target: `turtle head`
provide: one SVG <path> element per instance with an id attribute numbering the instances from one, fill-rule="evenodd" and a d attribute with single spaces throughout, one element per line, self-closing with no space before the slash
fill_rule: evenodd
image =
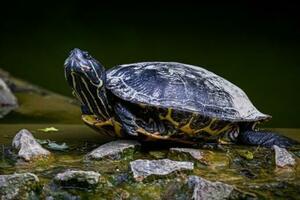
<path id="1" fill-rule="evenodd" d="M 81 103 L 84 106 L 88 109 L 88 113 L 94 114 L 103 120 L 109 118 L 109 113 L 110 107 L 106 98 L 105 89 L 104 85 L 106 76 L 105 69 L 102 65 L 87 52 L 79 49 L 75 48 L 70 53 L 69 57 L 65 61 L 64 65 L 65 73 L 65 77 L 68 83 L 73 90 L 74 95 Z"/>
<path id="2" fill-rule="evenodd" d="M 99 87 L 102 87 L 103 83 L 103 79 L 105 78 L 105 68 L 95 59 L 87 52 L 81 50 L 77 48 L 76 48 L 71 51 L 69 56 L 65 61 L 65 75 L 67 80 L 71 86 L 72 88 L 73 84 L 72 75 L 79 77 L 84 80 L 90 82 L 90 83 Z"/>

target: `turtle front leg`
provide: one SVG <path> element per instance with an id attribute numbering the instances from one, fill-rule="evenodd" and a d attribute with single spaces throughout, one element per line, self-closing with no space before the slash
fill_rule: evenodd
<path id="1" fill-rule="evenodd" d="M 155 135 L 160 135 L 164 128 L 165 127 L 161 128 L 162 124 L 158 125 L 153 121 L 147 123 L 147 122 L 140 118 L 139 118 L 124 105 L 120 103 L 117 103 L 114 107 L 115 113 L 117 114 L 118 118 L 122 125 L 123 130 L 130 136 L 137 136 L 141 133 L 146 133 L 146 132 L 150 135 L 154 134 Z M 151 130 L 151 134 L 150 132 L 149 130 Z"/>
<path id="2" fill-rule="evenodd" d="M 299 144 L 299 142 L 289 138 L 270 131 L 261 131 L 247 130 L 239 133 L 238 139 L 238 143 L 249 145 L 254 145 L 267 147 L 271 147 L 274 145 L 276 145 L 282 147 L 291 147 L 291 146 Z"/>
<path id="3" fill-rule="evenodd" d="M 114 110 L 115 108 L 115 113 L 117 114 L 122 125 L 123 130 L 130 136 L 143 136 L 144 140 L 147 141 L 153 141 L 160 140 L 173 141 L 179 143 L 191 144 L 195 144 L 194 142 L 190 141 L 183 140 L 179 138 L 173 138 L 167 135 L 162 135 L 167 131 L 162 122 L 161 123 L 150 119 L 149 120 L 148 122 L 140 118 L 136 118 L 138 117 L 133 113 L 125 106 L 119 103 L 115 105 Z"/>
<path id="4" fill-rule="evenodd" d="M 120 103 L 118 103 L 114 106 L 114 110 L 117 116 L 118 116 L 118 120 L 121 122 L 122 126 L 123 129 L 125 133 L 126 133 L 130 136 L 138 136 L 138 134 L 136 131 L 139 127 L 136 122 L 137 120 L 136 116 L 131 112 L 130 113 L 129 109 L 124 106 Z"/>
<path id="5" fill-rule="evenodd" d="M 158 123 L 153 120 L 149 120 L 149 122 L 147 122 L 143 119 L 142 118 L 138 118 L 129 108 L 124 105 L 120 103 L 117 103 L 114 107 L 115 113 L 117 114 L 118 118 L 122 125 L 123 130 L 130 136 L 139 136 L 139 134 L 148 132 L 147 133 L 142 135 L 148 135 L 146 136 L 155 135 L 161 135 L 164 131 L 165 133 L 165 128 L 163 124 L 162 123 Z"/>

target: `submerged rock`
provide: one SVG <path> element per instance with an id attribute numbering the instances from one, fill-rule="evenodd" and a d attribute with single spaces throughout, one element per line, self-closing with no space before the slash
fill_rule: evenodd
<path id="1" fill-rule="evenodd" d="M 18 155 L 19 157 L 24 159 L 25 161 L 29 161 L 35 158 L 41 157 L 45 157 L 50 155 L 50 152 L 42 147 L 35 139 L 31 133 L 27 130 L 26 129 L 22 129 L 16 134 L 13 140 L 12 145 L 15 149 L 19 150 Z"/>
<path id="2" fill-rule="evenodd" d="M 34 192 L 38 189 L 39 181 L 38 177 L 34 174 L 30 173 L 23 173 L 19 174 L 15 173 L 17 174 L 5 175 L 0 175 L 0 195 L 1 199 L 31 199 L 33 198 L 29 198 L 34 196 Z"/>
<path id="3" fill-rule="evenodd" d="M 139 181 L 151 175 L 157 175 L 162 176 L 167 175 L 175 171 L 184 170 L 193 170 L 195 165 L 191 162 L 187 162 L 175 161 L 169 159 L 151 160 L 144 160 L 140 159 L 130 162 L 131 172 L 132 170 L 133 174 L 134 178 Z"/>
<path id="4" fill-rule="evenodd" d="M 275 145 L 274 144 L 273 148 L 275 152 L 275 160 L 276 166 L 281 167 L 290 166 L 294 166 L 296 163 L 295 159 L 293 158 L 292 154 L 291 154 L 284 148 L 279 147 Z"/>
<path id="5" fill-rule="evenodd" d="M 97 185 L 99 182 L 100 174 L 96 172 L 92 171 L 72 170 L 68 170 L 64 172 L 57 174 L 54 179 L 55 182 L 63 186 L 67 186 L 84 187 L 91 187 Z"/>
<path id="6" fill-rule="evenodd" d="M 86 159 L 95 160 L 100 160 L 106 158 L 117 160 L 117 159 L 121 159 L 124 154 L 126 154 L 127 150 L 133 150 L 138 146 L 140 146 L 140 143 L 136 141 L 132 140 L 116 140 L 118 141 L 113 141 L 102 145 L 86 155 Z"/>
<path id="7" fill-rule="evenodd" d="M 220 182 L 212 182 L 202 178 L 198 176 L 190 176 L 188 179 L 188 186 L 192 191 L 192 197 L 191 199 L 195 200 L 210 199 L 215 200 L 224 199 L 228 199 L 234 188 L 233 186 Z"/>
<path id="8" fill-rule="evenodd" d="M 17 108 L 18 106 L 17 100 L 16 98 L 8 87 L 4 81 L 0 78 L 0 118 L 1 118 L 7 114 L 11 111 Z"/>

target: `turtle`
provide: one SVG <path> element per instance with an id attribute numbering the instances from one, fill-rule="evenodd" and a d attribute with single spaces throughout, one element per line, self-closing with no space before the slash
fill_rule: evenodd
<path id="1" fill-rule="evenodd" d="M 258 145 L 268 147 L 275 145 L 286 147 L 296 144 L 297 142 L 289 138 L 270 131 L 257 129 L 257 124 L 268 120 L 272 117 L 261 112 L 253 105 L 244 91 L 234 84 L 210 71 L 198 66 L 174 62 L 143 62 L 118 65 L 106 70 L 103 65 L 86 51 L 75 48 L 70 53 L 64 64 L 65 77 L 75 96 L 81 104 L 82 118 L 85 124 L 100 132 L 116 138 L 131 138 L 144 141 L 165 141 L 189 144 L 203 144 L 211 142 L 226 144 L 235 144 Z"/>

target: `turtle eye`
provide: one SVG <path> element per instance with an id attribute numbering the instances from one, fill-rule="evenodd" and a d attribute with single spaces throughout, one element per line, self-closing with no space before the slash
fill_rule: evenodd
<path id="1" fill-rule="evenodd" d="M 84 54 L 83 54 L 85 59 L 89 59 L 88 60 L 92 59 L 92 58 L 88 52 L 84 52 Z"/>

